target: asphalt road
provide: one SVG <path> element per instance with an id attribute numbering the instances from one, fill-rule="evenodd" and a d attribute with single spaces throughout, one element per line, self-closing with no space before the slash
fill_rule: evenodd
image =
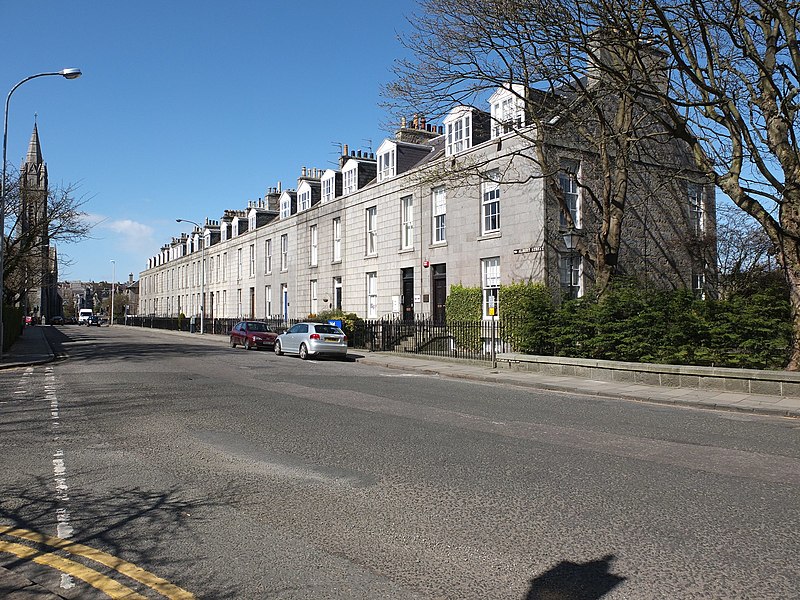
<path id="1" fill-rule="evenodd" d="M 0 525 L 19 527 L 0 539 L 0 564 L 44 578 L 69 598 L 104 597 L 81 581 L 80 567 L 50 563 L 53 539 L 38 539 L 42 565 L 23 560 L 8 549 L 27 532 L 65 537 L 83 545 L 66 549 L 76 565 L 89 566 L 105 577 L 93 587 L 108 591 L 118 581 L 145 598 L 182 597 L 180 590 L 209 599 L 549 599 L 800 598 L 800 423 L 796 420 L 667 407 L 406 374 L 353 362 L 311 361 L 228 348 L 217 341 L 134 329 L 61 327 L 48 331 L 64 358 L 48 366 L 0 372 Z M 132 582 L 129 563 L 148 574 Z M 98 567 L 98 551 L 113 558 Z"/>

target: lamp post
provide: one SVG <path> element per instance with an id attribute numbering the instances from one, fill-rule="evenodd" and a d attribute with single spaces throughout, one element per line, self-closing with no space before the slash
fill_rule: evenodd
<path id="1" fill-rule="evenodd" d="M 201 290 L 200 313 L 200 333 L 204 334 L 204 314 L 205 292 L 204 288 L 205 284 L 205 256 L 206 248 L 205 239 L 202 240 L 201 257 Z M 198 230 L 204 229 L 197 223 L 191 220 L 183 219 L 175 219 L 178 223 L 183 222 L 190 223 L 196 226 Z"/>
<path id="2" fill-rule="evenodd" d="M 569 271 L 568 276 L 569 286 L 568 290 L 570 299 L 576 298 L 579 286 L 575 284 L 573 277 L 574 259 L 575 250 L 578 246 L 579 238 L 583 235 L 581 231 L 574 228 L 571 228 L 563 234 L 564 243 L 569 253 Z"/>
<path id="3" fill-rule="evenodd" d="M 0 359 L 2 359 L 4 342 L 3 309 L 4 287 L 4 266 L 5 230 L 6 191 L 7 157 L 8 117 L 10 100 L 13 93 L 23 84 L 32 79 L 49 76 L 61 76 L 67 79 L 76 79 L 82 75 L 80 69 L 74 68 L 67 68 L 57 72 L 45 72 L 26 77 L 13 86 L 8 94 L 5 102 L 3 134 L 2 163 L 2 180 L 0 184 Z"/>
<path id="4" fill-rule="evenodd" d="M 110 317 L 109 326 L 113 326 L 114 312 L 114 306 L 115 284 L 115 260 L 111 258 L 110 262 L 112 263 L 112 278 L 111 301 L 110 305 L 111 307 L 111 312 Z"/>

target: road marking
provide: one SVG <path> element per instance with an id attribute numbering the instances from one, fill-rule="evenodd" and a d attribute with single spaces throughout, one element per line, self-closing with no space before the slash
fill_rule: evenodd
<path id="1" fill-rule="evenodd" d="M 54 453 L 52 461 L 57 503 L 56 509 L 57 533 L 58 538 L 65 539 L 72 537 L 74 530 L 70 523 L 70 514 L 67 507 L 69 499 L 67 480 L 67 471 L 64 452 L 61 448 Z M 60 426 L 60 411 L 56 389 L 55 375 L 52 367 L 47 367 L 45 378 L 45 400 L 49 402 L 51 414 L 51 423 L 53 427 L 54 439 L 58 440 L 58 430 Z M 64 572 L 61 576 L 60 587 L 66 590 L 72 589 L 76 586 L 70 574 Z"/>
<path id="2" fill-rule="evenodd" d="M 137 600 L 148 600 L 144 596 L 104 575 L 72 560 L 64 558 L 53 553 L 42 553 L 26 545 L 0 540 L 0 551 L 8 552 L 22 558 L 75 576 L 114 599 Z"/>
<path id="3" fill-rule="evenodd" d="M 195 600 L 195 595 L 135 565 L 100 550 L 75 542 L 52 537 L 32 531 L 8 526 L 0 526 L 0 535 L 14 537 L 41 544 L 96 562 L 112 569 L 119 573 L 144 585 L 171 600 Z M 13 550 L 4 550 L 9 546 L 19 546 L 29 551 L 24 557 L 74 575 L 93 586 L 110 595 L 107 589 L 96 585 L 93 581 L 101 582 L 109 578 L 79 563 L 50 554 L 42 554 L 30 547 L 0 540 L 0 549 L 20 555 Z M 35 558 L 49 557 L 49 555 L 76 565 L 81 568 L 73 571 L 70 565 L 63 565 L 71 568 L 61 568 L 56 562 L 41 562 Z M 143 597 L 137 594 L 132 596 L 110 596 L 114 598 L 138 599 Z M 88 575 L 88 579 L 82 575 Z M 128 593 L 136 593 L 129 590 Z"/>

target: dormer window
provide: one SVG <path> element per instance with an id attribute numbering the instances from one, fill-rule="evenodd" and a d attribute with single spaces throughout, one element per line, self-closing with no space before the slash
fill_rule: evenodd
<path id="1" fill-rule="evenodd" d="M 311 206 L 311 191 L 306 189 L 305 191 L 298 193 L 298 211 L 303 211 L 308 210 Z"/>
<path id="2" fill-rule="evenodd" d="M 394 145 L 388 150 L 378 155 L 378 181 L 383 181 L 384 179 L 388 179 L 395 176 L 396 169 L 395 168 L 395 154 Z"/>
<path id="3" fill-rule="evenodd" d="M 472 145 L 472 110 L 465 107 L 461 107 L 452 111 L 446 118 L 444 122 L 446 133 L 446 155 L 450 156 L 469 149 Z"/>
<path id="4" fill-rule="evenodd" d="M 324 203 L 332 201 L 335 196 L 335 185 L 336 175 L 335 171 L 327 170 L 321 180 L 321 202 Z"/>
<path id="5" fill-rule="evenodd" d="M 358 190 L 358 163 L 350 160 L 343 170 L 343 194 L 347 195 Z"/>
<path id="6" fill-rule="evenodd" d="M 291 198 L 288 194 L 284 194 L 281 198 L 280 203 L 280 218 L 283 219 L 288 218 L 291 214 Z"/>
<path id="7" fill-rule="evenodd" d="M 252 210 L 248 217 L 248 221 L 249 225 L 248 229 L 252 231 L 256 229 L 257 220 L 256 215 L 256 211 Z"/>
<path id="8" fill-rule="evenodd" d="M 525 116 L 523 94 L 524 96 L 524 86 L 516 84 L 509 89 L 502 88 L 495 93 L 490 99 L 492 127 L 492 139 L 517 130 L 525 125 Z"/>

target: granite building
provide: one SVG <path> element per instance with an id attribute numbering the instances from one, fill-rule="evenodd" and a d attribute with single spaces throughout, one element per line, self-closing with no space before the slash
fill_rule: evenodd
<path id="1" fill-rule="evenodd" d="M 573 136 L 569 119 L 553 118 L 535 134 L 546 152 L 560 165 L 557 173 L 545 173 L 531 157 L 533 127 L 516 87 L 498 88 L 485 111 L 466 106 L 454 108 L 437 127 L 419 117 L 401 124 L 394 137 L 383 141 L 375 153 L 344 148 L 336 169 L 301 168 L 295 189 L 269 188 L 264 196 L 240 209 L 224 210 L 220 219 L 204 219 L 201 226 L 163 245 L 140 274 L 140 315 L 197 315 L 203 306 L 205 318 L 301 318 L 329 309 L 340 309 L 367 318 L 443 318 L 450 285 L 482 287 L 484 316 L 502 308 L 499 286 L 516 282 L 543 283 L 558 291 L 580 298 L 594 282 L 593 264 L 567 244 L 564 233 L 577 233 L 590 242 L 603 220 L 589 194 L 592 179 L 598 178 L 597 157 Z M 716 266 L 714 189 L 692 167 L 691 156 L 677 143 L 665 143 L 656 152 L 632 163 L 617 272 L 650 280 L 655 286 L 694 289 L 699 295 L 713 290 Z M 563 207 L 569 210 L 573 226 L 567 228 Z M 553 181 L 563 197 L 553 193 Z"/>

